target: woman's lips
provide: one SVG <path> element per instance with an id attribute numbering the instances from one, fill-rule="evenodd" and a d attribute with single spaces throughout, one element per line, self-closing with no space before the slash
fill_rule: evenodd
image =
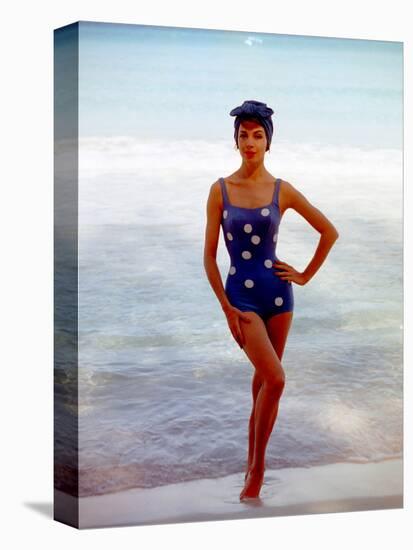
<path id="1" fill-rule="evenodd" d="M 248 151 L 247 150 L 246 155 L 251 156 L 252 156 L 256 153 L 254 152 Z"/>

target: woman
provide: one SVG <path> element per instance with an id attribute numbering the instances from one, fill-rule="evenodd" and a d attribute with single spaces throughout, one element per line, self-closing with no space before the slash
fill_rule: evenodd
<path id="1" fill-rule="evenodd" d="M 279 403 L 285 383 L 285 375 L 281 362 L 292 319 L 294 304 L 292 283 L 304 286 L 320 268 L 339 235 L 333 224 L 290 183 L 273 177 L 264 166 L 265 151 L 269 150 L 273 133 L 272 110 L 265 103 L 249 100 L 229 113 L 234 117 L 234 139 L 242 159 L 241 166 L 227 178 L 221 178 L 211 185 L 207 205 L 207 222 L 205 235 L 204 264 L 208 279 L 222 307 L 234 339 L 244 351 L 255 369 L 252 381 L 253 404 L 249 424 L 248 464 L 240 499 L 258 497 L 264 478 L 266 448 L 277 416 Z M 315 254 L 303 273 L 278 259 L 275 252 L 279 223 L 287 208 L 292 208 L 307 220 L 321 235 Z M 220 226 L 222 225 L 225 242 L 231 259 L 231 264 L 224 288 L 216 260 Z"/>

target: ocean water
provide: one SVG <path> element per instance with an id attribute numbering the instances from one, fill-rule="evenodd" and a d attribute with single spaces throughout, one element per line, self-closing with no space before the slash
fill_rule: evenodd
<path id="1" fill-rule="evenodd" d="M 129 25 L 82 23 L 80 27 L 79 101 L 80 132 L 81 136 L 133 136 L 141 138 L 194 139 L 217 140 L 232 134 L 233 117 L 228 112 L 246 99 L 257 99 L 266 103 L 276 112 L 273 116 L 276 136 L 282 140 L 368 147 L 402 147 L 403 137 L 403 44 L 399 42 L 311 37 L 279 34 Z"/>
<path id="2" fill-rule="evenodd" d="M 295 312 L 283 359 L 287 382 L 266 456 L 268 469 L 338 462 L 362 462 L 402 456 L 403 325 L 402 128 L 401 47 L 399 43 L 327 39 L 231 32 L 84 24 L 81 32 L 79 178 L 79 438 L 80 496 L 100 494 L 133 487 L 150 487 L 204 477 L 217 477 L 245 470 L 253 368 L 232 337 L 224 315 L 202 268 L 207 199 L 210 186 L 219 176 L 227 176 L 239 166 L 240 156 L 233 148 L 231 108 L 246 99 L 258 98 L 278 107 L 278 131 L 265 165 L 274 176 L 288 180 L 332 220 L 341 235 L 317 275 L 303 288 L 294 284 Z M 295 212 L 288 209 L 281 223 L 276 255 L 300 271 L 309 264 L 320 235 Z M 217 261 L 224 282 L 230 266 L 221 231 Z M 63 359 L 57 366 L 57 381 L 70 388 L 73 380 Z M 76 412 L 69 402 L 64 405 L 68 423 Z"/>

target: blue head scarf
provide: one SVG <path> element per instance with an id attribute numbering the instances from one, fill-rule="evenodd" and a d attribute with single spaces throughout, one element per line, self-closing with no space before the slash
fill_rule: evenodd
<path id="1" fill-rule="evenodd" d="M 235 108 L 230 111 L 230 115 L 236 117 L 234 121 L 234 136 L 236 144 L 238 145 L 238 139 L 237 141 L 239 127 L 242 121 L 251 118 L 255 119 L 263 126 L 267 140 L 267 150 L 269 149 L 273 134 L 273 123 L 271 117 L 274 111 L 264 103 L 253 100 L 246 100 L 242 105 Z"/>

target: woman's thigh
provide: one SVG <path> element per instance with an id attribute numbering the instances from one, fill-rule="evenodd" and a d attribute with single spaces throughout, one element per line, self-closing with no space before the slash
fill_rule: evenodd
<path id="1" fill-rule="evenodd" d="M 292 323 L 293 313 L 291 312 L 287 312 L 275 315 L 268 319 L 265 324 L 268 337 L 275 352 L 280 362 L 281 362 L 283 355 L 289 331 Z M 255 370 L 252 382 L 252 390 L 253 400 L 255 401 L 263 381 L 259 372 Z"/>
<path id="2" fill-rule="evenodd" d="M 270 384 L 275 383 L 279 383 L 281 379 L 284 380 L 284 372 L 279 358 L 275 350 L 269 335 L 266 325 L 259 315 L 253 312 L 244 312 L 251 319 L 250 323 L 241 322 L 241 329 L 243 332 L 245 343 L 243 349 L 254 367 L 257 374 L 262 381 L 266 381 Z"/>
<path id="3" fill-rule="evenodd" d="M 266 325 L 267 330 L 269 338 L 279 359 L 281 360 L 283 355 L 288 335 L 292 322 L 293 312 L 285 312 L 273 316 L 267 320 Z"/>

